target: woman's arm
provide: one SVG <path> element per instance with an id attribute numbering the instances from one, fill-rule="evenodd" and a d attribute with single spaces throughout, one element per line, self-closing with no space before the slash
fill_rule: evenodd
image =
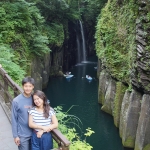
<path id="1" fill-rule="evenodd" d="M 58 127 L 58 121 L 55 115 L 52 115 L 52 123 L 49 127 L 49 130 L 47 131 L 50 131 Z"/>
<path id="2" fill-rule="evenodd" d="M 35 129 L 40 129 L 47 132 L 47 131 L 49 128 L 45 126 L 38 125 L 33 122 L 33 116 L 29 114 L 29 127 Z"/>

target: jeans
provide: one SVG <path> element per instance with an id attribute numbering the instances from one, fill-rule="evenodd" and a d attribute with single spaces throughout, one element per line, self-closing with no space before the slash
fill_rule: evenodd
<path id="1" fill-rule="evenodd" d="M 32 150 L 48 150 L 53 149 L 53 145 L 52 136 L 50 132 L 43 133 L 42 137 L 40 138 L 38 138 L 36 133 L 34 130 L 31 138 L 31 144 Z"/>

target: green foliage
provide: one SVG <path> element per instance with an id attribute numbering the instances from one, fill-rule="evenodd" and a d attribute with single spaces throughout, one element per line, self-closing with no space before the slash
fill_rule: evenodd
<path id="1" fill-rule="evenodd" d="M 54 50 L 62 47 L 65 40 L 69 38 L 68 27 L 68 22 L 75 22 L 80 19 L 81 19 L 81 15 L 85 17 L 88 23 L 94 22 L 99 10 L 102 6 L 103 1 L 93 0 L 95 1 L 89 0 L 53 0 L 49 1 L 45 0 L 19 0 L 3 1 L 0 2 L 0 23 L 1 43 L 9 45 L 9 47 L 13 49 L 13 53 L 14 57 L 12 57 L 12 62 L 18 65 L 27 73 L 33 58 L 34 57 L 42 57 L 50 51 L 50 49 Z"/>
<path id="2" fill-rule="evenodd" d="M 73 128 L 74 129 L 69 129 L 68 132 L 68 137 L 70 137 L 70 141 L 72 141 L 72 144 L 70 146 L 70 150 L 86 150 L 84 149 L 88 150 L 91 150 L 93 148 L 90 144 L 86 142 L 86 139 L 82 141 L 80 139 L 77 133 L 76 134 L 76 130 Z M 89 128 L 85 130 L 88 131 L 84 134 L 85 136 L 85 138 L 89 136 L 95 132 L 90 129 L 92 128 Z"/>
<path id="3" fill-rule="evenodd" d="M 88 25 L 89 26 L 96 25 L 96 18 L 97 18 L 99 14 L 101 9 L 102 9 L 104 5 L 107 1 L 108 0 L 84 0 L 80 1 L 80 13 L 84 16 L 84 20 Z M 93 29 L 95 29 L 94 27 Z"/>
<path id="4" fill-rule="evenodd" d="M 51 50 L 45 45 L 49 44 L 48 39 L 48 37 L 46 36 L 40 35 L 42 34 L 38 31 L 33 31 L 31 32 L 30 33 L 30 41 L 29 41 L 31 45 L 31 49 L 30 51 L 35 54 L 39 56 L 44 56 L 41 54 L 45 54 Z"/>
<path id="5" fill-rule="evenodd" d="M 21 46 L 22 51 L 25 51 L 30 50 L 27 52 L 31 53 L 36 54 L 42 53 L 40 54 L 46 53 L 50 50 L 49 49 L 47 46 L 48 42 L 47 39 L 48 38 L 44 36 L 46 35 L 42 35 L 42 31 L 44 19 L 41 15 L 35 4 L 31 3 L 28 3 L 24 1 L 18 1 L 20 2 L 9 3 L 11 2 L 2 3 L 1 1 L 0 22 L 1 22 L 0 29 L 2 35 L 2 39 L 4 43 L 6 43 L 12 45 L 13 48 L 16 49 L 16 47 L 13 47 L 14 42 L 15 43 L 19 43 L 20 44 L 18 48 L 18 50 Z M 42 45 L 42 49 L 41 47 Z"/>
<path id="6" fill-rule="evenodd" d="M 1 43 L 0 48 L 0 63 L 1 63 L 3 67 L 11 77 L 11 78 L 19 84 L 20 84 L 25 74 L 25 71 L 21 69 L 19 65 L 15 64 L 12 60 L 14 56 L 12 53 L 12 49 L 9 49 L 11 48 L 7 45 L 2 45 Z"/>
<path id="7" fill-rule="evenodd" d="M 43 25 L 45 21 L 44 17 L 42 17 L 39 10 L 34 3 L 30 3 L 26 1 L 22 0 L 19 1 L 10 1 L 0 2 L 0 34 L 1 32 L 0 40 L 3 45 L 9 45 L 10 48 L 14 50 L 10 51 L 11 55 L 13 52 L 13 56 L 11 60 L 16 65 L 13 70 L 13 67 L 8 65 L 7 66 L 5 65 L 7 61 L 5 62 L 4 66 L 9 73 L 13 78 L 16 81 L 18 81 L 18 78 L 22 79 L 22 75 L 26 75 L 26 73 L 28 69 L 33 56 L 42 56 L 51 50 L 49 49 L 48 45 L 49 43 L 47 35 L 43 32 L 44 27 Z M 23 70 L 26 72 L 20 74 L 17 78 L 16 75 L 14 71 L 14 70 Z M 23 69 L 17 69 L 17 66 L 19 66 Z"/>
<path id="8" fill-rule="evenodd" d="M 70 0 L 72 1 L 64 0 L 53 0 L 49 1 L 45 0 L 40 0 L 36 2 L 36 3 L 38 7 L 42 12 L 42 14 L 45 18 L 47 22 L 59 23 L 58 22 L 65 24 L 64 23 L 66 22 L 64 21 L 72 20 L 72 21 L 76 20 L 80 18 L 80 14 L 78 10 L 78 0 Z"/>
<path id="9" fill-rule="evenodd" d="M 62 107 L 59 106 L 55 108 L 57 119 L 58 117 L 59 125 L 59 130 L 66 136 L 69 141 L 71 141 L 70 150 L 91 150 L 93 148 L 90 144 L 86 142 L 86 138 L 90 136 L 95 132 L 91 130 L 91 128 L 86 129 L 86 133 L 84 133 L 85 139 L 83 140 L 81 140 L 81 134 L 80 137 L 73 126 L 72 128 L 72 125 L 81 129 L 80 127 L 82 124 L 81 120 L 77 117 L 73 115 L 69 115 L 68 112 L 73 106 L 66 112 L 62 112 Z"/>
<path id="10" fill-rule="evenodd" d="M 54 46 L 54 45 L 58 47 L 62 46 L 62 45 L 64 41 L 64 32 L 63 25 L 61 24 L 52 23 L 49 25 L 46 24 L 45 27 L 45 32 L 47 33 L 50 46 Z"/>
<path id="11" fill-rule="evenodd" d="M 96 28 L 96 36 L 95 34 L 96 42 L 96 51 L 97 55 L 102 61 L 102 62 L 110 72 L 111 75 L 121 81 L 125 82 L 129 84 L 129 76 L 131 65 L 134 60 L 134 52 L 136 48 L 135 45 L 135 20 L 137 16 L 138 8 L 137 10 L 137 5 L 134 0 L 128 1 L 124 1 L 124 2 L 121 7 L 118 5 L 116 0 L 111 1 L 109 0 L 108 1 L 106 5 L 102 10 L 100 15 L 98 21 Z"/>

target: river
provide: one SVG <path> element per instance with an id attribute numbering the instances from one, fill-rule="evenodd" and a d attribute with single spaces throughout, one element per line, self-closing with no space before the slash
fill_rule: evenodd
<path id="1" fill-rule="evenodd" d="M 123 147 L 121 142 L 121 138 L 119 137 L 119 133 L 118 128 L 115 127 L 113 121 L 113 117 L 106 113 L 102 111 L 101 110 L 101 105 L 98 104 L 98 80 L 96 77 L 96 70 L 93 68 L 96 67 L 96 63 L 88 63 L 86 64 L 82 64 L 72 67 L 69 71 L 75 76 L 70 80 L 66 80 L 66 78 L 64 77 L 50 78 L 48 85 L 48 87 L 44 90 L 49 100 L 50 98 L 51 106 L 53 107 L 60 106 L 60 104 L 63 108 L 63 112 L 67 111 L 70 107 L 74 105 L 74 106 L 69 112 L 69 114 L 72 114 L 80 118 L 83 124 L 82 128 L 84 133 L 86 128 L 91 127 L 92 129 L 95 133 L 90 136 L 92 137 L 88 137 L 87 140 L 88 143 L 93 146 L 93 150 L 130 150 L 128 149 Z M 85 77 L 86 73 L 87 74 L 94 78 L 91 82 L 87 81 L 87 79 L 81 77 Z"/>

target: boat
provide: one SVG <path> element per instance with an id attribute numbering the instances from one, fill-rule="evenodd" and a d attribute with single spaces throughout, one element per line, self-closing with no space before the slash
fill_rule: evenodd
<path id="1" fill-rule="evenodd" d="M 94 67 L 95 70 L 97 70 L 97 67 Z"/>
<path id="2" fill-rule="evenodd" d="M 65 75 L 66 79 L 72 78 L 74 75 Z"/>
<path id="3" fill-rule="evenodd" d="M 87 75 L 86 74 L 86 79 L 90 80 L 90 82 L 93 78 L 91 76 Z"/>
<path id="4" fill-rule="evenodd" d="M 64 77 L 66 77 L 72 74 L 70 73 L 72 72 L 66 72 L 64 75 Z"/>

